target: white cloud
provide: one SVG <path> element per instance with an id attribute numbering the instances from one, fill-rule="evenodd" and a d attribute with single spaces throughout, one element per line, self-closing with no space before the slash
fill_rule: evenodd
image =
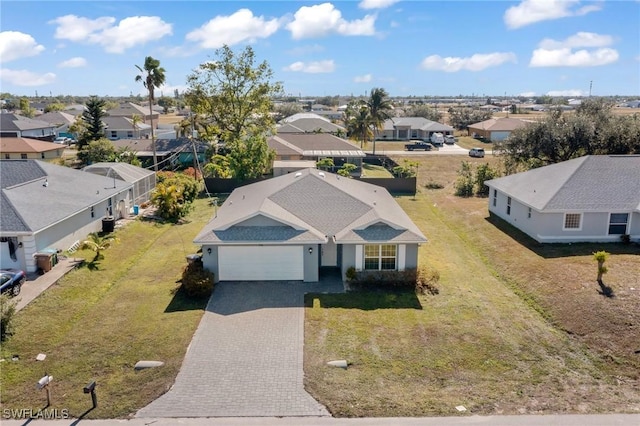
<path id="1" fill-rule="evenodd" d="M 588 95 L 584 91 L 576 89 L 571 89 L 569 90 L 560 90 L 550 91 L 545 95 L 556 97 L 564 97 L 568 96 L 573 97 L 579 97 Z"/>
<path id="2" fill-rule="evenodd" d="M 76 57 L 69 59 L 58 64 L 58 67 L 63 68 L 73 68 L 84 67 L 88 64 L 87 63 L 86 59 L 81 57 Z"/>
<path id="3" fill-rule="evenodd" d="M 517 95 L 521 97 L 526 97 L 528 98 L 536 96 L 536 92 L 530 91 L 528 92 L 523 92 Z"/>
<path id="4" fill-rule="evenodd" d="M 0 58 L 4 64 L 6 63 L 19 58 L 35 56 L 45 50 L 44 46 L 38 44 L 32 36 L 21 32 L 9 31 L 0 32 Z"/>
<path id="5" fill-rule="evenodd" d="M 221 47 L 225 44 L 229 45 L 233 45 L 244 42 L 254 42 L 258 39 L 267 38 L 276 32 L 279 28 L 281 24 L 278 19 L 266 20 L 263 16 L 257 17 L 248 9 L 241 9 L 231 15 L 227 16 L 217 16 L 196 30 L 189 32 L 186 36 L 187 40 L 199 43 L 202 48 L 209 48 L 216 49 Z"/>
<path id="6" fill-rule="evenodd" d="M 362 9 L 382 9 L 391 6 L 400 0 L 363 0 L 359 3 L 358 7 Z"/>
<path id="7" fill-rule="evenodd" d="M 13 70 L 4 68 L 0 70 L 0 80 L 18 86 L 40 86 L 49 84 L 55 81 L 56 77 L 54 73 L 37 74 L 27 70 Z"/>
<path id="8" fill-rule="evenodd" d="M 301 72 L 308 73 L 332 73 L 335 69 L 335 64 L 333 60 L 325 60 L 323 61 L 318 61 L 305 63 L 303 62 L 296 62 L 284 68 L 285 71 Z"/>
<path id="9" fill-rule="evenodd" d="M 334 7 L 331 3 L 324 3 L 319 5 L 301 7 L 294 15 L 293 21 L 287 24 L 286 28 L 291 32 L 292 38 L 299 39 L 325 36 L 331 34 L 337 34 L 349 36 L 354 36 L 359 35 L 368 36 L 375 35 L 375 15 L 366 15 L 363 19 L 348 21 L 343 18 L 341 12 Z"/>
<path id="10" fill-rule="evenodd" d="M 116 19 L 112 17 L 103 17 L 93 20 L 73 15 L 66 15 L 49 22 L 58 24 L 55 34 L 55 38 L 101 45 L 108 53 L 123 53 L 126 49 L 145 44 L 151 41 L 158 40 L 167 35 L 172 34 L 172 25 L 165 22 L 160 17 L 150 16 L 136 16 L 124 18 L 115 26 Z"/>
<path id="11" fill-rule="evenodd" d="M 367 83 L 372 81 L 372 75 L 370 74 L 364 74 L 366 75 L 356 76 L 353 81 L 356 83 Z"/>
<path id="12" fill-rule="evenodd" d="M 470 57 L 463 58 L 459 57 L 442 57 L 438 55 L 432 55 L 425 58 L 421 64 L 422 68 L 428 70 L 436 70 L 448 72 L 455 72 L 463 70 L 472 71 L 480 71 L 490 67 L 495 67 L 507 62 L 517 62 L 516 55 L 510 52 L 496 52 L 487 54 L 475 54 Z"/>
<path id="13" fill-rule="evenodd" d="M 534 50 L 529 66 L 534 67 L 560 67 L 564 66 L 573 67 L 586 67 L 606 65 L 617 61 L 619 57 L 618 53 L 615 49 L 607 48 L 603 48 L 590 51 L 584 49 L 573 52 L 570 48 L 554 49 L 550 50 L 541 48 Z"/>
<path id="14" fill-rule="evenodd" d="M 579 32 L 564 40 L 558 41 L 551 39 L 543 39 L 539 44 L 539 48 L 550 49 L 570 48 L 579 47 L 602 47 L 611 45 L 614 41 L 612 36 L 606 35 L 601 35 L 596 33 L 584 32 Z"/>
<path id="15" fill-rule="evenodd" d="M 505 23 L 508 28 L 513 29 L 523 27 L 538 22 L 557 19 L 572 16 L 581 16 L 601 9 L 602 5 L 590 5 L 582 7 L 577 7 L 581 4 L 579 0 L 523 0 L 520 4 L 511 7 L 507 9 L 503 17 Z"/>

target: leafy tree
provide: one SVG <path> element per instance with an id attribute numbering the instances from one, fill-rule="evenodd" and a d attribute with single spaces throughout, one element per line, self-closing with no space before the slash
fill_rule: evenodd
<path id="1" fill-rule="evenodd" d="M 393 107 L 388 94 L 384 88 L 373 88 L 371 91 L 370 96 L 366 103 L 368 107 L 370 120 L 374 135 L 373 140 L 373 155 L 375 155 L 375 146 L 378 133 L 383 127 L 384 121 L 391 117 L 391 112 Z"/>
<path id="2" fill-rule="evenodd" d="M 499 176 L 499 171 L 492 167 L 487 163 L 483 163 L 478 165 L 475 172 L 475 195 L 481 197 L 489 197 L 489 189 L 484 183 L 489 180 L 493 179 Z"/>
<path id="3" fill-rule="evenodd" d="M 35 116 L 35 109 L 30 107 L 29 99 L 25 97 L 24 97 L 20 99 L 19 104 L 19 108 L 21 112 L 21 115 L 25 117 L 32 118 Z"/>
<path id="4" fill-rule="evenodd" d="M 139 140 L 140 136 L 140 123 L 142 122 L 142 118 L 140 115 L 134 114 L 131 117 L 131 121 L 135 134 L 136 132 L 136 136 Z"/>
<path id="5" fill-rule="evenodd" d="M 255 53 L 249 45 L 239 54 L 234 53 L 229 46 L 225 45 L 216 51 L 217 59 L 203 63 L 188 77 L 187 82 L 189 87 L 185 95 L 187 103 L 195 113 L 204 115 L 210 119 L 213 127 L 212 131 L 224 142 L 234 144 L 242 150 L 245 137 L 251 137 L 272 132 L 275 124 L 272 115 L 272 99 L 283 90 L 280 82 L 270 82 L 274 75 L 266 61 L 256 65 Z"/>
<path id="6" fill-rule="evenodd" d="M 341 176 L 351 178 L 351 173 L 357 169 L 357 165 L 350 163 L 344 163 L 340 169 L 338 169 L 337 174 Z"/>
<path id="7" fill-rule="evenodd" d="M 260 177 L 270 171 L 275 155 L 275 151 L 269 148 L 264 135 L 255 135 L 241 139 L 234 140 L 226 145 L 229 150 L 227 157 L 229 160 L 229 167 L 234 178 L 241 180 L 254 179 Z"/>
<path id="8" fill-rule="evenodd" d="M 274 106 L 274 119 L 277 123 L 282 120 L 295 114 L 303 112 L 302 106 L 295 102 L 288 102 L 286 103 L 282 103 Z"/>
<path id="9" fill-rule="evenodd" d="M 156 145 L 153 120 L 153 103 L 155 98 L 154 95 L 155 88 L 162 86 L 165 82 L 165 72 L 164 68 L 160 67 L 160 62 L 150 56 L 146 56 L 143 67 L 136 65 L 136 68 L 142 73 L 135 77 L 135 82 L 142 82 L 148 93 L 152 144 L 154 169 L 157 173 L 158 169 L 156 150 Z"/>
<path id="10" fill-rule="evenodd" d="M 116 155 L 116 151 L 112 142 L 106 138 L 102 138 L 97 140 L 92 141 L 81 150 L 78 153 L 78 159 L 84 164 L 91 164 L 100 162 L 113 161 Z"/>
<path id="11" fill-rule="evenodd" d="M 395 166 L 393 169 L 394 174 L 399 177 L 409 178 L 414 176 L 415 178 L 418 165 L 418 162 L 416 162 L 405 159 L 402 165 Z"/>
<path id="12" fill-rule="evenodd" d="M 334 162 L 332 158 L 327 157 L 321 159 L 316 162 L 316 166 L 318 169 L 327 171 L 335 166 Z"/>
<path id="13" fill-rule="evenodd" d="M 110 248 L 113 244 L 117 242 L 117 238 L 111 235 L 100 235 L 97 231 L 89 234 L 87 239 L 81 243 L 81 249 L 88 249 L 93 251 L 96 253 L 93 261 L 95 262 L 101 258 L 101 252 Z"/>
<path id="14" fill-rule="evenodd" d="M 163 96 L 158 99 L 158 105 L 162 107 L 165 114 L 167 114 L 172 107 L 174 107 L 176 103 L 174 99 L 169 97 Z"/>
<path id="15" fill-rule="evenodd" d="M 50 103 L 44 108 L 44 112 L 46 113 L 51 112 L 62 111 L 65 109 L 65 105 L 61 103 Z"/>
<path id="16" fill-rule="evenodd" d="M 86 123 L 83 119 L 83 115 L 77 115 L 73 123 L 71 123 L 68 129 L 69 133 L 73 134 L 76 140 L 80 140 L 83 136 L 86 131 L 87 131 L 87 127 Z"/>
<path id="17" fill-rule="evenodd" d="M 599 251 L 593 253 L 594 259 L 597 263 L 597 280 L 600 284 L 602 281 L 603 275 L 608 272 L 608 268 L 604 264 L 608 257 L 609 257 L 609 253 L 605 251 Z"/>
<path id="18" fill-rule="evenodd" d="M 369 109 L 366 103 L 359 101 L 350 101 L 345 112 L 345 121 L 348 134 L 351 139 L 359 140 L 361 149 L 367 144 L 368 139 L 373 137 L 373 133 L 371 127 L 371 118 Z"/>
<path id="19" fill-rule="evenodd" d="M 16 310 L 17 300 L 14 298 L 10 298 L 9 293 L 0 294 L 0 341 L 5 341 L 7 337 L 13 334 L 13 320 L 15 316 Z"/>
<path id="20" fill-rule="evenodd" d="M 408 117 L 422 117 L 432 121 L 439 122 L 442 118 L 442 113 L 440 113 L 436 107 L 431 107 L 427 105 L 415 105 L 410 108 L 406 110 L 404 115 Z"/>
<path id="21" fill-rule="evenodd" d="M 456 172 L 458 176 L 454 185 L 455 191 L 455 195 L 465 197 L 469 197 L 473 196 L 474 192 L 474 181 L 472 167 L 471 163 L 468 161 L 463 161 L 461 165 L 461 169 Z"/>
<path id="22" fill-rule="evenodd" d="M 449 117 L 449 122 L 451 126 L 459 130 L 466 130 L 469 125 L 490 119 L 494 113 L 477 108 L 461 107 L 452 107 L 448 109 Z"/>
<path id="23" fill-rule="evenodd" d="M 151 203 L 156 206 L 158 215 L 164 219 L 172 221 L 176 221 L 183 217 L 190 211 L 192 203 L 199 193 L 199 185 L 196 180 L 184 174 L 178 174 L 172 173 L 158 172 L 158 181 L 151 197 Z"/>
<path id="24" fill-rule="evenodd" d="M 85 148 L 90 142 L 98 140 L 104 137 L 104 132 L 105 126 L 102 120 L 106 114 L 104 106 L 105 106 L 105 101 L 94 96 L 93 96 L 86 102 L 86 106 L 81 116 L 83 123 L 84 131 L 79 135 L 78 144 L 78 149 L 81 150 Z"/>
<path id="25" fill-rule="evenodd" d="M 109 159 L 108 161 L 115 162 L 120 162 L 129 164 L 140 167 L 142 165 L 141 161 L 137 158 L 136 152 L 132 151 L 129 147 L 119 147 Z"/>

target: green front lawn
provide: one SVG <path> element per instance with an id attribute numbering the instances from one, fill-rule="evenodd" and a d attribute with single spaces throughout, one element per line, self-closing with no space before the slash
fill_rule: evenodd
<path id="1" fill-rule="evenodd" d="M 97 383 L 98 408 L 87 414 L 88 418 L 113 418 L 129 416 L 168 390 L 174 381 L 189 343 L 203 313 L 206 301 L 189 301 L 177 290 L 182 269 L 186 263 L 185 256 L 197 250 L 191 241 L 211 216 L 212 209 L 205 200 L 198 200 L 186 223 L 177 225 L 138 220 L 115 232 L 120 242 L 103 252 L 104 259 L 90 263 L 95 253 L 87 251 L 76 252 L 72 256 L 87 259 L 88 264 L 72 271 L 16 315 L 15 334 L 2 345 L 2 356 L 6 361 L 1 364 L 2 408 L 42 408 L 46 400 L 44 392 L 36 390 L 35 384 L 45 372 L 55 377 L 51 387 L 52 408 L 67 409 L 72 417 L 78 417 L 91 407 L 91 398 L 82 392 L 82 387 L 94 379 Z M 165 363 L 164 367 L 134 372 L 133 367 L 138 360 L 157 360 Z M 47 354 L 43 362 L 34 360 L 39 353 Z M 15 353 L 21 358 L 18 362 L 9 361 Z"/>

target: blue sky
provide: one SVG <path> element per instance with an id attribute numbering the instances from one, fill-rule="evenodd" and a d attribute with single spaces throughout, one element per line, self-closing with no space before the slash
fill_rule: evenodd
<path id="1" fill-rule="evenodd" d="M 166 70 L 165 96 L 186 89 L 186 76 L 201 63 L 215 58 L 215 49 L 225 44 L 238 51 L 251 44 L 259 61 L 267 60 L 277 80 L 283 83 L 286 94 L 308 96 L 361 95 L 376 87 L 383 87 L 393 96 L 536 96 L 548 94 L 577 97 L 591 95 L 640 95 L 640 0 L 586 2 L 578 0 L 464 1 L 414 1 L 376 0 L 317 2 L 313 1 L 25 1 L 3 0 L 0 12 L 0 91 L 20 95 L 85 95 L 114 96 L 144 93 L 142 86 L 134 81 L 137 65 L 143 65 L 145 56 L 154 56 Z"/>

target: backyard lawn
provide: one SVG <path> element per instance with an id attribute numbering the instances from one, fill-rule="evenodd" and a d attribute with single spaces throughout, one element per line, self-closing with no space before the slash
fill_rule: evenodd
<path id="1" fill-rule="evenodd" d="M 640 412 L 640 356 L 633 351 L 639 350 L 640 300 L 640 249 L 632 246 L 579 244 L 542 247 L 488 219 L 486 199 L 453 197 L 455 172 L 466 158 L 450 156 L 414 157 L 420 162 L 419 195 L 397 200 L 430 240 L 420 248 L 420 262 L 440 271 L 439 294 L 435 296 L 385 293 L 308 296 L 305 335 L 305 373 L 307 390 L 337 416 L 426 416 L 462 414 L 454 407 L 464 405 L 467 414 L 483 414 Z M 599 295 L 592 252 L 602 249 L 612 252 L 605 281 L 614 289 L 615 299 Z M 326 367 L 327 360 L 345 359 L 352 363 L 347 370 Z M 443 189 L 425 189 L 426 182 L 438 182 Z"/>
<path id="2" fill-rule="evenodd" d="M 51 390 L 52 409 L 67 409 L 71 417 L 78 417 L 91 407 L 91 398 L 82 392 L 82 387 L 94 379 L 97 383 L 98 408 L 88 413 L 87 418 L 112 418 L 129 416 L 162 394 L 172 385 L 192 336 L 203 313 L 205 301 L 190 301 L 175 291 L 186 261 L 185 256 L 196 249 L 191 241 L 211 216 L 211 209 L 206 200 L 197 200 L 194 210 L 183 224 L 161 224 L 151 221 L 136 220 L 115 232 L 120 242 L 103 252 L 104 259 L 91 263 L 94 253 L 86 251 L 76 252 L 73 257 L 88 259 L 85 265 L 71 272 L 16 315 L 15 333 L 2 347 L 2 356 L 6 361 L 1 364 L 2 408 L 43 408 L 46 400 L 44 392 L 36 389 L 35 384 L 45 372 L 54 377 Z M 157 360 L 166 363 L 163 367 L 135 372 L 133 368 L 138 360 Z M 47 354 L 44 361 L 34 360 L 39 353 Z M 19 362 L 10 361 L 13 355 L 19 355 Z"/>

